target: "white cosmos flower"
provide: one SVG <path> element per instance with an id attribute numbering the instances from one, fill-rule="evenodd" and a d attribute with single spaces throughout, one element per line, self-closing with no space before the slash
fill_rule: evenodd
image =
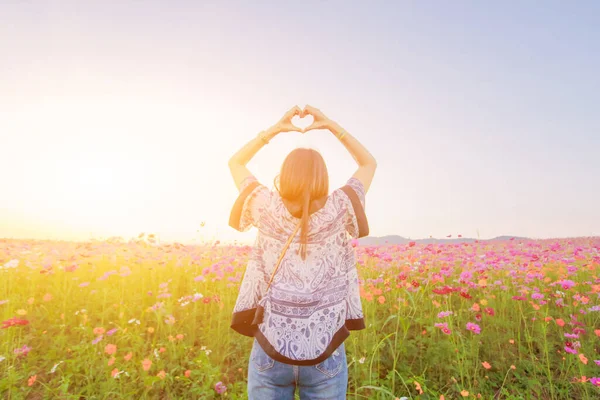
<path id="1" fill-rule="evenodd" d="M 115 379 L 119 377 L 120 374 L 125 373 L 125 371 L 118 371 L 114 376 Z"/>
<path id="2" fill-rule="evenodd" d="M 19 260 L 17 259 L 13 259 L 4 264 L 4 268 L 8 269 L 11 268 L 17 268 L 19 264 Z"/>
<path id="3" fill-rule="evenodd" d="M 56 370 L 58 366 L 64 362 L 65 361 L 61 361 L 59 362 L 53 366 L 53 367 L 50 372 L 51 373 L 55 373 Z"/>

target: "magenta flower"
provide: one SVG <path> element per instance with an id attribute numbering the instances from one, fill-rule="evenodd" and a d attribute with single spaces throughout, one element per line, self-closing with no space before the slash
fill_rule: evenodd
<path id="1" fill-rule="evenodd" d="M 466 325 L 467 330 L 469 330 L 476 334 L 480 334 L 481 330 L 481 329 L 478 325 L 474 323 L 468 322 Z"/>
<path id="2" fill-rule="evenodd" d="M 31 351 L 31 347 L 25 345 L 20 348 L 16 348 L 14 351 L 14 355 L 15 353 L 18 357 L 25 356 Z"/>
<path id="3" fill-rule="evenodd" d="M 105 333 L 109 336 L 111 336 L 118 331 L 118 328 L 114 328 L 110 330 Z"/>
<path id="4" fill-rule="evenodd" d="M 215 384 L 215 391 L 219 394 L 220 394 L 224 393 L 227 389 L 226 385 L 225 385 L 220 381 Z"/>
<path id="5" fill-rule="evenodd" d="M 562 290 L 567 290 L 575 286 L 575 282 L 571 280 L 562 280 L 557 283 L 564 289 Z"/>
<path id="6" fill-rule="evenodd" d="M 564 336 L 571 339 L 578 339 L 579 337 L 579 335 L 577 334 L 564 333 Z"/>
<path id="7" fill-rule="evenodd" d="M 2 326 L 0 329 L 6 329 L 10 327 L 17 326 L 24 326 L 29 324 L 29 320 L 20 319 L 15 317 L 4 321 L 2 321 Z"/>
<path id="8" fill-rule="evenodd" d="M 484 310 L 488 315 L 493 316 L 495 315 L 494 309 L 490 307 L 488 307 Z"/>

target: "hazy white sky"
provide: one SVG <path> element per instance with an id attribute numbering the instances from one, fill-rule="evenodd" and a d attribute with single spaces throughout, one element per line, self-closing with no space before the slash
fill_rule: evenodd
<path id="1" fill-rule="evenodd" d="M 257 133 L 275 123 L 288 108 L 308 103 L 317 107 L 363 142 L 378 160 L 379 167 L 366 200 L 372 235 L 398 234 L 414 238 L 452 235 L 487 238 L 504 234 L 540 237 L 600 235 L 600 161 L 600 76 L 599 3 L 594 1 L 529 3 L 519 2 L 359 2 L 337 1 L 272 2 L 9 0 L 0 2 L 0 237 L 23 237 L 81 239 L 155 232 L 163 239 L 187 242 L 201 238 L 249 241 L 256 233 L 239 234 L 226 224 L 237 192 L 226 163 L 230 156 Z M 270 186 L 286 154 L 299 144 L 319 148 L 328 164 L 332 189 L 343 184 L 356 168 L 352 159 L 330 133 L 314 131 L 301 138 L 299 133 L 280 134 L 248 166 L 259 179 Z"/>

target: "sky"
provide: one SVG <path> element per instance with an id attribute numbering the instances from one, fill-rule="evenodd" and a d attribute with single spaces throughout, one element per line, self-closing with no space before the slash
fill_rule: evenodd
<path id="1" fill-rule="evenodd" d="M 503 234 L 542 238 L 600 235 L 600 73 L 600 1 L 561 2 L 397 1 L 151 1 L 2 0 L 0 10 L 0 237 L 78 240 L 155 233 L 161 240 L 188 243 L 210 240 L 251 242 L 257 231 L 239 233 L 228 226 L 228 213 L 238 194 L 226 162 L 245 143 L 275 123 L 294 105 L 317 107 L 365 145 L 379 164 L 365 203 L 371 236 L 395 234 L 416 239 L 451 235 L 486 239 Z M 319 149 L 328 164 L 331 189 L 342 186 L 357 168 L 354 160 L 328 130 L 282 133 L 260 151 L 247 167 L 270 188 L 285 156 L 297 146 Z"/>

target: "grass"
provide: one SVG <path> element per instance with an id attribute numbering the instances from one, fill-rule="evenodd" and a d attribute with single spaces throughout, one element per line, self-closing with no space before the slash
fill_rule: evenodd
<path id="1" fill-rule="evenodd" d="M 467 398 L 498 399 L 591 399 L 600 397 L 599 377 L 600 309 L 600 238 L 580 238 L 559 240 L 487 242 L 463 244 L 405 245 L 356 248 L 366 329 L 352 332 L 346 343 L 349 373 L 348 399 L 444 399 Z M 0 321 L 9 326 L 0 330 L 0 394 L 5 399 L 221 398 L 246 399 L 246 375 L 252 340 L 233 331 L 228 325 L 251 247 L 243 246 L 157 244 L 151 235 L 127 242 L 116 240 L 86 243 L 0 239 Z"/>

